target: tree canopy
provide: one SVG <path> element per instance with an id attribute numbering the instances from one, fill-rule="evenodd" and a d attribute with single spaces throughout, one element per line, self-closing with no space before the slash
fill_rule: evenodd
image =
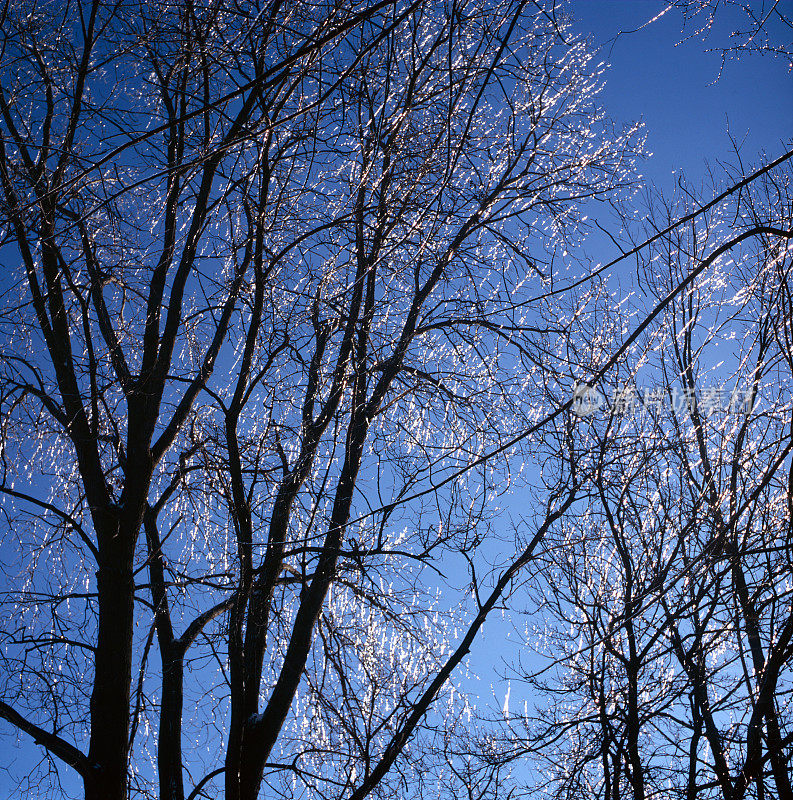
<path id="1" fill-rule="evenodd" d="M 291 797 L 552 797 L 790 797 L 793 479 L 790 156 L 720 172 L 703 191 L 681 180 L 673 198 L 644 193 L 638 169 L 645 147 L 640 124 L 615 124 L 597 104 L 603 66 L 557 4 L 508 0 L 433 2 L 66 3 L 25 0 L 3 6 L 0 85 L 0 180 L 5 278 L 0 389 L 3 594 L 0 723 L 45 754 L 29 774 L 16 775 L 21 795 L 69 797 L 78 779 L 87 800 Z M 524 642 L 544 663 L 514 664 L 514 680 L 532 685 L 534 707 L 494 717 L 473 702 L 463 677 L 470 648 L 493 616 L 522 609 L 545 627 Z M 608 264 L 592 265 L 586 236 L 599 228 L 618 249 Z M 775 5 L 738 44 L 773 49 L 763 32 Z M 614 266 L 635 266 L 630 294 L 614 288 Z M 505 524 L 513 488 L 532 499 Z M 707 4 L 686 3 L 686 14 L 713 13 Z M 643 405 L 640 391 L 652 381 L 659 391 Z"/>

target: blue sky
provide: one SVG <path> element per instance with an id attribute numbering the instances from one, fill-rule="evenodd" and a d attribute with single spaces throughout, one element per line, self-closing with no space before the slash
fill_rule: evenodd
<path id="1" fill-rule="evenodd" d="M 785 140 L 793 139 L 793 78 L 784 59 L 753 53 L 723 61 L 720 53 L 705 50 L 729 43 L 730 33 L 743 22 L 733 9 L 723 5 L 708 39 L 692 35 L 684 40 L 682 15 L 675 9 L 640 30 L 666 6 L 655 0 L 578 0 L 571 4 L 580 31 L 591 34 L 600 45 L 601 59 L 610 64 L 601 101 L 610 115 L 617 121 L 642 120 L 646 125 L 648 148 L 653 154 L 642 167 L 643 174 L 661 189 L 669 190 L 674 182 L 673 170 L 683 170 L 692 181 L 703 175 L 706 162 L 715 166 L 720 159 L 735 160 L 728 132 L 741 146 L 742 155 L 752 163 L 764 149 L 771 156 L 782 154 Z M 786 0 L 783 4 L 793 9 L 792 0 Z"/>
<path id="2" fill-rule="evenodd" d="M 707 42 L 696 36 L 683 41 L 681 14 L 672 11 L 647 27 L 637 30 L 661 11 L 665 4 L 651 0 L 577 0 L 572 5 L 577 29 L 601 45 L 600 58 L 610 63 L 601 100 L 606 111 L 618 124 L 640 119 L 645 123 L 649 149 L 653 154 L 640 168 L 649 183 L 667 192 L 674 187 L 675 171 L 682 170 L 694 185 L 705 176 L 707 162 L 715 166 L 721 161 L 735 161 L 728 130 L 740 146 L 745 161 L 753 164 L 764 150 L 771 158 L 781 154 L 793 135 L 793 76 L 784 60 L 752 54 L 722 63 L 721 54 L 705 50 L 727 40 L 736 20 L 728 13 L 719 18 Z M 472 666 L 482 677 L 480 688 L 483 703 L 492 695 L 500 709 L 506 685 L 497 683 L 492 663 L 494 653 L 509 652 L 503 640 L 507 627 L 495 619 L 472 649 Z M 29 763 L 40 753 L 23 738 L 24 746 L 15 751 L 12 736 L 1 739 L 4 751 L 0 764 L 0 797 L 10 796 L 15 783 L 1 768 L 16 756 L 19 764 Z M 519 687 L 512 685 L 512 708 L 523 705 Z M 607 261 L 614 253 L 592 253 L 596 260 Z M 3 734 L 9 734 L 8 726 L 3 722 Z M 520 508 L 514 508 L 515 517 L 520 515 Z M 620 31 L 636 31 L 617 36 Z"/>
<path id="3" fill-rule="evenodd" d="M 744 21 L 731 9 L 725 6 L 706 39 L 683 30 L 683 17 L 676 8 L 643 28 L 667 6 L 656 0 L 575 0 L 569 5 L 576 19 L 574 29 L 587 36 L 598 49 L 598 60 L 606 62 L 605 87 L 598 98 L 606 113 L 618 126 L 639 120 L 644 123 L 649 157 L 638 167 L 648 187 L 670 195 L 681 172 L 694 188 L 706 182 L 709 165 L 720 178 L 719 163 L 736 164 L 733 141 L 740 145 L 740 156 L 747 167 L 765 159 L 772 160 L 789 149 L 793 140 L 793 75 L 786 60 L 756 53 L 725 59 L 713 49 L 730 43 L 730 33 Z M 479 681 L 463 682 L 474 691 L 478 708 L 499 715 L 509 686 L 511 712 L 521 713 L 526 699 L 530 708 L 536 699 L 524 683 L 504 680 L 505 666 L 520 656 L 524 667 L 539 663 L 520 641 L 526 622 L 542 623 L 541 615 L 492 616 L 471 651 L 470 664 Z M 606 263 L 619 254 L 606 237 L 597 233 L 583 247 L 593 262 Z M 518 492 L 504 502 L 513 518 L 520 518 L 522 501 L 530 502 Z M 606 225 L 609 220 L 595 209 L 587 211 Z M 792 14 L 793 0 L 783 0 Z M 710 188 L 703 189 L 705 200 L 712 195 Z M 515 767 L 519 771 L 529 767 L 525 764 Z"/>
<path id="4" fill-rule="evenodd" d="M 707 50 L 729 42 L 730 34 L 743 20 L 729 9 L 718 18 L 707 40 L 683 31 L 683 16 L 675 9 L 643 28 L 667 6 L 655 0 L 575 0 L 571 5 L 577 31 L 590 37 L 602 60 L 609 64 L 599 102 L 617 125 L 640 120 L 644 123 L 650 155 L 639 167 L 647 185 L 670 195 L 681 172 L 694 187 L 706 180 L 708 164 L 718 176 L 720 162 L 734 164 L 736 159 L 731 137 L 740 145 L 740 154 L 746 165 L 759 162 L 764 151 L 771 160 L 787 150 L 793 138 L 793 76 L 785 60 L 752 52 L 723 61 L 721 53 Z M 485 627 L 483 638 L 472 647 L 471 665 L 479 680 L 475 690 L 479 695 L 478 705 L 500 711 L 508 684 L 499 678 L 505 664 L 521 651 L 525 663 L 530 663 L 508 619 L 492 618 Z M 605 236 L 596 235 L 583 248 L 595 262 L 605 263 L 619 254 Z M 510 704 L 513 711 L 522 710 L 524 699 L 533 702 L 525 685 L 511 683 Z M 519 492 L 505 502 L 514 518 L 521 516 L 521 496 Z M 528 620 L 520 615 L 513 622 L 519 632 Z M 793 0 L 785 2 L 793 13 Z"/>

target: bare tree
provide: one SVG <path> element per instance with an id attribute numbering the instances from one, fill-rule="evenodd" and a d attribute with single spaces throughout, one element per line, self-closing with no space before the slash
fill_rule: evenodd
<path id="1" fill-rule="evenodd" d="M 255 798 L 260 791 L 356 798 L 399 793 L 409 778 L 435 776 L 446 714 L 433 711 L 488 616 L 504 600 L 539 543 L 574 501 L 580 484 L 568 417 L 535 444 L 562 454 L 538 504 L 534 527 L 489 578 L 482 546 L 495 497 L 510 485 L 505 456 L 526 442 L 546 395 L 552 350 L 570 339 L 579 298 L 557 303 L 555 258 L 577 235 L 580 202 L 613 196 L 628 179 L 636 131 L 612 136 L 592 100 L 594 70 L 583 44 L 565 36 L 551 7 L 501 0 L 485 3 L 280 3 L 40 6 L 22 3 L 4 8 L 1 164 L 5 248 L 14 248 L 21 267 L 6 297 L 3 382 L 3 483 L 9 548 L 7 608 L 2 717 L 81 775 L 87 798 L 202 797 L 222 774 L 228 798 Z M 454 561 L 470 569 L 470 588 L 441 580 Z"/>
<path id="2" fill-rule="evenodd" d="M 789 168 L 766 171 L 734 200 L 722 203 L 683 226 L 673 224 L 699 203 L 683 185 L 679 201 L 656 210 L 652 227 L 642 234 L 644 240 L 662 232 L 641 263 L 639 281 L 652 305 L 666 304 L 658 326 L 624 366 L 623 381 L 613 377 L 611 415 L 583 422 L 589 435 L 599 438 L 602 454 L 583 522 L 569 521 L 564 540 L 546 539 L 547 555 L 536 560 L 538 607 L 547 609 L 560 623 L 545 652 L 557 666 L 549 678 L 534 677 L 531 683 L 553 700 L 552 711 L 519 721 L 511 753 L 535 753 L 545 762 L 557 763 L 556 796 L 568 797 L 584 791 L 609 799 L 620 795 L 741 798 L 790 795 L 791 610 L 790 580 L 791 382 L 790 314 L 791 214 Z"/>
<path id="3" fill-rule="evenodd" d="M 714 49 L 721 53 L 724 59 L 741 56 L 746 53 L 757 52 L 785 59 L 790 67 L 793 63 L 793 47 L 790 42 L 793 31 L 793 16 L 788 4 L 780 0 L 772 0 L 760 3 L 751 3 L 738 0 L 673 0 L 663 13 L 674 8 L 679 9 L 683 16 L 684 30 L 707 41 L 713 41 L 712 31 L 715 22 L 723 17 L 730 23 L 737 26 L 730 31 L 730 42 L 716 40 Z"/>
<path id="4" fill-rule="evenodd" d="M 80 647 L 90 658 L 75 665 L 75 690 L 82 695 L 82 675 L 90 669 L 90 697 L 62 710 L 60 700 L 44 710 L 53 727 L 49 732 L 4 704 L 3 715 L 76 770 L 84 780 L 87 797 L 126 797 L 130 738 L 130 685 L 135 644 L 134 621 L 136 546 L 153 478 L 178 436 L 229 337 L 250 267 L 250 254 L 236 232 L 255 165 L 256 143 L 295 94 L 320 51 L 370 17 L 378 7 L 285 9 L 278 3 L 245 11 L 170 5 L 155 8 L 92 4 L 89 8 L 18 6 L 3 11 L 4 86 L 0 106 L 4 125 L 0 164 L 7 238 L 18 248 L 30 305 L 10 311 L 9 321 L 24 335 L 12 342 L 15 354 L 6 360 L 6 400 L 17 424 L 6 452 L 6 494 L 57 516 L 55 589 L 35 596 L 31 614 L 50 607 L 56 628 L 61 626 L 59 607 L 82 586 L 86 638 L 53 634 L 53 647 Z M 50 489 L 41 496 L 38 485 L 15 490 L 13 458 L 55 469 Z M 87 754 L 59 734 L 84 729 L 81 720 L 90 707 L 90 731 Z M 42 654 L 45 686 L 58 666 L 50 652 Z M 27 445 L 44 434 L 50 442 L 42 454 Z M 49 416 L 42 429 L 36 405 Z"/>

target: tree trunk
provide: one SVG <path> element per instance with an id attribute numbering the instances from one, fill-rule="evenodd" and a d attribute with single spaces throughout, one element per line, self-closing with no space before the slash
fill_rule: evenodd
<path id="1" fill-rule="evenodd" d="M 184 792 L 182 768 L 181 733 L 183 698 L 183 654 L 179 646 L 173 645 L 163 655 L 163 673 L 158 748 L 158 771 L 161 796 L 159 800 L 184 800 Z"/>
<path id="2" fill-rule="evenodd" d="M 134 609 L 133 553 L 135 540 L 119 528 L 117 514 L 114 525 L 100 537 L 100 565 L 97 575 L 98 599 L 98 624 L 94 684 L 90 704 L 91 729 L 89 760 L 96 767 L 96 778 L 90 784 L 86 783 L 86 800 L 127 800 L 127 771 L 129 740 L 130 697 Z"/>

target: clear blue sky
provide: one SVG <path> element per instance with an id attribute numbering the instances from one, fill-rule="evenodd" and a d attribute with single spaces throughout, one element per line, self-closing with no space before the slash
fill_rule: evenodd
<path id="1" fill-rule="evenodd" d="M 578 19 L 577 28 L 601 44 L 601 59 L 611 63 L 601 101 L 608 113 L 617 123 L 642 119 L 646 125 L 648 148 L 654 155 L 641 166 L 646 179 L 661 189 L 670 191 L 674 182 L 673 170 L 684 170 L 690 181 L 696 184 L 705 173 L 705 164 L 734 159 L 727 131 L 728 123 L 733 138 L 742 143 L 742 154 L 747 162 L 754 162 L 764 149 L 771 157 L 780 154 L 793 136 L 793 77 L 784 61 L 752 54 L 723 64 L 720 54 L 705 52 L 706 48 L 728 41 L 730 30 L 735 27 L 735 18 L 728 13 L 720 17 L 707 42 L 697 37 L 682 41 L 680 13 L 670 13 L 642 30 L 617 36 L 620 31 L 635 31 L 660 12 L 665 4 L 651 0 L 576 0 L 571 7 Z M 485 705 L 492 692 L 500 709 L 506 687 L 498 683 L 492 668 L 493 655 L 503 650 L 506 656 L 505 624 L 494 620 L 472 651 L 472 666 L 483 677 L 480 686 L 481 699 Z M 16 758 L 18 767 L 36 757 L 37 752 L 23 736 L 24 747 L 15 751 L 7 723 L 3 723 L 3 754 L 0 760 L 0 797 L 10 796 L 14 783 L 1 768 Z M 522 706 L 521 689 L 513 684 L 511 702 L 513 709 Z M 593 254 L 597 260 L 607 260 L 612 253 Z M 520 516 L 519 497 L 513 514 Z M 70 788 L 76 784 L 68 779 L 64 785 Z"/>
<path id="2" fill-rule="evenodd" d="M 728 8 L 716 21 L 708 39 L 682 32 L 683 18 L 676 8 L 644 28 L 667 4 L 656 0 L 576 0 L 570 3 L 576 30 L 590 37 L 598 48 L 599 60 L 609 64 L 599 102 L 616 124 L 643 121 L 651 155 L 639 168 L 648 184 L 668 194 L 674 189 L 676 174 L 682 171 L 691 185 L 698 186 L 705 178 L 708 163 L 718 172 L 718 162 L 736 162 L 730 136 L 741 145 L 740 151 L 746 165 L 759 161 L 763 150 L 771 159 L 787 151 L 793 139 L 793 76 L 785 60 L 752 53 L 723 61 L 720 53 L 706 50 L 729 44 L 730 32 L 740 26 L 741 18 Z M 481 705 L 501 710 L 507 685 L 499 679 L 505 661 L 511 661 L 519 651 L 529 661 L 514 632 L 509 621 L 495 617 L 485 626 L 484 639 L 473 645 L 470 663 L 480 679 L 476 688 Z M 606 237 L 597 235 L 585 247 L 594 261 L 605 263 L 618 254 Z M 525 698 L 532 702 L 526 687 L 512 682 L 509 706 L 519 712 Z M 521 496 L 517 493 L 507 505 L 514 518 L 521 515 Z M 520 630 L 527 619 L 518 617 L 514 623 Z M 793 0 L 783 1 L 793 14 Z"/>
<path id="3" fill-rule="evenodd" d="M 735 140 L 742 144 L 741 152 L 747 161 L 754 162 L 761 150 L 777 156 L 793 138 L 793 78 L 784 59 L 753 53 L 723 61 L 720 53 L 705 49 L 729 44 L 730 33 L 743 22 L 737 12 L 724 5 L 706 41 L 697 35 L 683 40 L 681 12 L 674 9 L 643 29 L 637 30 L 664 9 L 665 3 L 654 0 L 577 0 L 570 5 L 578 20 L 577 27 L 602 44 L 600 55 L 610 66 L 601 100 L 609 114 L 617 120 L 641 120 L 645 122 L 651 156 L 641 171 L 663 190 L 673 186 L 672 171 L 682 169 L 692 181 L 704 173 L 705 161 L 715 166 L 719 159 L 734 160 L 727 127 Z M 793 0 L 782 1 L 793 13 Z"/>

